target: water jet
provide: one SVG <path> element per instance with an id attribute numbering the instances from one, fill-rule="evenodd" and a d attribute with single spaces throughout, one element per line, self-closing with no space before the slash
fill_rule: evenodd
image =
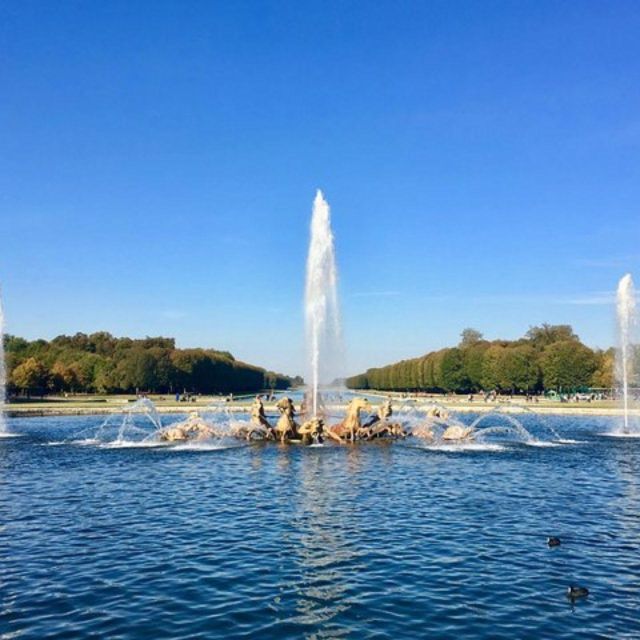
<path id="1" fill-rule="evenodd" d="M 626 274 L 619 282 L 617 292 L 617 300 L 618 348 L 616 352 L 616 381 L 621 390 L 623 410 L 623 422 L 622 431 L 625 435 L 630 433 L 629 408 L 629 389 L 634 373 L 634 347 L 632 341 L 632 333 L 635 322 L 635 309 L 636 305 L 634 285 L 631 274 Z"/>
<path id="2" fill-rule="evenodd" d="M 0 433 L 6 434 L 5 406 L 6 402 L 6 368 L 4 342 L 4 316 L 1 292 L 0 294 Z"/>
<path id="3" fill-rule="evenodd" d="M 308 364 L 308 374 L 310 381 L 312 416 L 317 416 L 319 407 L 319 389 L 321 384 L 326 384 L 340 377 L 341 333 L 337 285 L 338 278 L 333 234 L 330 217 L 330 207 L 319 189 L 314 200 L 306 272 L 305 301 L 305 317 Z"/>

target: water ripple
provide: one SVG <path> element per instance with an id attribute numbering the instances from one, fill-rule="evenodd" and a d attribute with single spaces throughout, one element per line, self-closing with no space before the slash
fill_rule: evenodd
<path id="1" fill-rule="evenodd" d="M 515 444 L 439 449 L 399 444 L 311 449 L 260 445 L 226 449 L 189 446 L 99 448 L 96 443 L 68 444 L 68 438 L 92 425 L 92 418 L 15 420 L 9 426 L 23 437 L 0 441 L 0 638 L 304 638 L 311 639 L 448 637 L 465 638 L 509 638 L 640 637 L 640 441 L 599 437 L 612 426 L 604 419 L 549 419 L 563 439 L 557 447 L 533 447 Z M 584 584 L 592 591 L 587 599 L 573 603 L 564 596 L 568 584 Z M 561 547 L 549 548 L 545 542 L 550 534 L 561 537 Z"/>

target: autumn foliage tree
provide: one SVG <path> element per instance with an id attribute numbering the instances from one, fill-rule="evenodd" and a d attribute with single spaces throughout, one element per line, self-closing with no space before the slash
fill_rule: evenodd
<path id="1" fill-rule="evenodd" d="M 42 340 L 28 341 L 12 335 L 5 336 L 5 349 L 7 356 L 8 379 L 10 390 L 27 394 L 34 392 L 89 392 L 106 393 L 142 391 L 163 393 L 185 390 L 204 393 L 255 392 L 265 389 L 285 389 L 295 382 L 292 378 L 237 360 L 229 352 L 210 349 L 176 349 L 174 339 L 162 337 L 148 337 L 143 339 L 117 338 L 106 332 L 90 334 L 79 333 L 72 336 L 59 336 L 50 341 Z"/>
<path id="2" fill-rule="evenodd" d="M 25 360 L 16 366 L 10 374 L 10 382 L 16 387 L 24 391 L 28 394 L 32 391 L 42 391 L 47 387 L 48 374 L 47 370 L 43 363 L 34 357 L 30 357 Z"/>

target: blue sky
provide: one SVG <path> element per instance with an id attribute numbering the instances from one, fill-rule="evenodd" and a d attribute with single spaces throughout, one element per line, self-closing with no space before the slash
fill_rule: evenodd
<path id="1" fill-rule="evenodd" d="M 0 9 L 0 218 L 2 225 L 0 273 L 9 332 L 31 338 L 105 329 L 117 335 L 174 335 L 179 345 L 227 348 L 242 359 L 290 373 L 303 372 L 303 281 L 311 204 L 317 187 L 322 188 L 333 209 L 349 373 L 456 343 L 463 327 L 474 326 L 490 337 L 516 338 L 539 322 L 571 323 L 588 344 L 605 347 L 613 343 L 612 293 L 620 276 L 640 268 L 640 5 L 636 2 L 297 2 L 4 2 Z"/>

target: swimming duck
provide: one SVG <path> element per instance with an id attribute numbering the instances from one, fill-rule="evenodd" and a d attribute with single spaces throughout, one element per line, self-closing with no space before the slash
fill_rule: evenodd
<path id="1" fill-rule="evenodd" d="M 549 547 L 561 546 L 561 541 L 558 537 L 554 536 L 550 536 L 549 538 L 548 536 L 547 543 Z"/>
<path id="2" fill-rule="evenodd" d="M 567 597 L 573 599 L 585 597 L 589 595 L 589 591 L 586 587 L 576 586 L 571 585 L 567 589 Z"/>

